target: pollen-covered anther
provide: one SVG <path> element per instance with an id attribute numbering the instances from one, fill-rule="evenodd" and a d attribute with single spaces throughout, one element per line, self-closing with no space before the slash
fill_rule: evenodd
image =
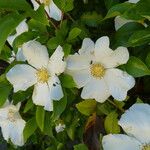
<path id="1" fill-rule="evenodd" d="M 103 77 L 105 73 L 105 69 L 101 64 L 95 63 L 96 64 L 92 64 L 90 68 L 91 75 L 96 78 L 102 78 Z"/>
<path id="2" fill-rule="evenodd" d="M 15 111 L 13 109 L 9 109 L 8 114 L 8 120 L 12 122 L 15 122 L 16 120 L 14 114 L 15 116 Z"/>
<path id="3" fill-rule="evenodd" d="M 150 145 L 144 145 L 142 149 L 143 150 L 150 150 Z"/>
<path id="4" fill-rule="evenodd" d="M 50 76 L 48 70 L 44 68 L 42 68 L 38 70 L 36 74 L 37 76 L 38 82 L 43 83 L 47 82 Z"/>

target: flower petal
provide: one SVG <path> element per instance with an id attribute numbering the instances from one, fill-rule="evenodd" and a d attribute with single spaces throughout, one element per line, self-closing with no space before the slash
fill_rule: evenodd
<path id="1" fill-rule="evenodd" d="M 112 51 L 113 52 L 109 47 L 110 41 L 109 43 L 109 38 L 106 36 L 104 36 L 100 38 L 96 41 L 95 46 L 94 54 L 97 60 L 100 60 L 107 56 L 111 55 Z"/>
<path id="2" fill-rule="evenodd" d="M 72 76 L 78 88 L 80 88 L 86 85 L 89 81 L 91 77 L 90 75 L 90 71 L 87 69 L 82 69 L 84 70 L 74 71 L 67 71 L 66 73 Z"/>
<path id="3" fill-rule="evenodd" d="M 16 55 L 16 60 L 19 61 L 25 61 L 26 59 L 24 55 L 23 56 L 23 52 L 22 48 L 18 48 L 18 51 Z"/>
<path id="4" fill-rule="evenodd" d="M 140 146 L 141 147 L 140 141 L 139 143 L 135 138 L 127 136 L 128 135 L 118 134 L 113 134 L 115 135 L 110 134 L 105 136 L 104 135 L 102 142 L 102 143 L 104 150 L 141 150 Z"/>
<path id="5" fill-rule="evenodd" d="M 90 60 L 90 57 L 85 56 L 87 55 L 80 55 L 77 54 L 73 55 L 69 55 L 67 58 L 67 69 L 70 70 L 79 70 L 86 69 L 90 67 L 90 63 L 92 59 L 92 57 Z"/>
<path id="6" fill-rule="evenodd" d="M 125 72 L 122 71 L 118 69 L 107 69 L 105 73 L 105 74 L 104 78 L 107 83 L 108 87 L 109 85 L 109 90 L 111 94 L 115 99 L 120 100 L 120 101 L 125 100 L 125 99 L 127 95 L 127 91 L 131 89 L 135 84 L 135 79 L 131 76 Z"/>
<path id="7" fill-rule="evenodd" d="M 150 143 L 150 112 L 150 105 L 146 104 L 134 104 L 132 107 L 123 114 L 119 122 L 119 124 L 124 130 L 127 134 L 133 136 L 143 143 Z"/>
<path id="8" fill-rule="evenodd" d="M 105 82 L 102 78 L 101 80 L 99 79 L 91 79 L 83 88 L 81 95 L 82 98 L 85 99 L 95 99 L 97 101 L 102 103 L 103 102 L 110 96 L 109 91 Z"/>
<path id="9" fill-rule="evenodd" d="M 94 52 L 94 46 L 95 46 L 93 41 L 89 38 L 85 38 L 83 41 L 81 49 L 79 49 L 79 53 L 80 55 L 85 54 L 90 54 Z"/>
<path id="10" fill-rule="evenodd" d="M 136 3 L 135 4 L 141 0 L 128 0 L 128 2 L 132 3 Z"/>
<path id="11" fill-rule="evenodd" d="M 8 141 L 10 137 L 11 125 L 10 126 L 9 121 L 5 120 L 5 121 L 0 122 L 1 131 L 4 139 L 7 141 Z"/>
<path id="12" fill-rule="evenodd" d="M 20 90 L 23 90 L 24 91 L 31 86 L 35 84 L 37 80 L 35 74 L 36 74 L 36 70 L 32 67 L 28 65 L 22 64 L 17 64 L 19 65 L 15 65 L 13 68 L 12 67 L 6 75 L 7 80 L 12 84 L 14 88 L 14 92 L 16 92 Z"/>
<path id="13" fill-rule="evenodd" d="M 12 143 L 16 145 L 21 146 L 24 144 L 23 133 L 24 128 L 26 123 L 23 119 L 17 119 L 17 121 L 13 123 L 12 129 L 10 133 L 10 136 Z"/>
<path id="14" fill-rule="evenodd" d="M 36 10 L 39 8 L 39 4 L 35 1 L 37 0 L 31 0 L 32 3 L 35 11 Z"/>
<path id="15" fill-rule="evenodd" d="M 36 41 L 32 40 L 33 41 L 30 41 L 26 43 L 23 44 L 23 53 L 29 64 L 30 64 L 36 68 L 38 68 L 38 69 L 43 67 L 47 68 L 48 63 L 49 59 L 47 48 L 43 45 L 40 45 L 42 44 Z"/>
<path id="16" fill-rule="evenodd" d="M 58 46 L 54 53 L 53 54 L 50 58 L 50 60 L 48 66 L 49 69 L 52 74 L 57 74 L 58 75 L 62 73 L 63 72 L 64 72 L 66 66 L 66 62 L 63 61 L 64 54 L 63 50 L 61 46 Z"/>
<path id="17" fill-rule="evenodd" d="M 115 17 L 114 21 L 115 25 L 115 29 L 116 31 L 120 28 L 127 23 L 132 22 L 132 20 L 128 20 L 120 16 L 116 16 L 118 17 Z"/>
<path id="18" fill-rule="evenodd" d="M 27 31 L 28 31 L 28 26 L 26 22 L 26 19 L 24 19 L 16 28 L 17 36 Z"/>
<path id="19" fill-rule="evenodd" d="M 111 53 L 112 54 L 108 56 L 103 58 L 104 59 L 101 59 L 102 64 L 106 67 L 104 68 L 111 68 L 116 67 L 123 64 L 127 63 L 127 62 L 129 58 L 129 53 L 127 49 L 128 48 L 122 47 L 118 47 L 116 50 Z"/>
<path id="20" fill-rule="evenodd" d="M 48 82 L 49 87 L 50 91 L 50 95 L 52 100 L 59 100 L 64 96 L 61 85 L 59 78 L 56 76 L 54 76 L 50 78 Z"/>
<path id="21" fill-rule="evenodd" d="M 49 12 L 48 13 L 50 17 L 58 21 L 60 21 L 62 17 L 62 12 L 61 11 L 56 5 L 53 1 L 54 0 L 51 0 L 49 7 Z"/>

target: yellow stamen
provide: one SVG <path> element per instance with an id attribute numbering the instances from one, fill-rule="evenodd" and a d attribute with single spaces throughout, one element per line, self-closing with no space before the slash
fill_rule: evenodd
<path id="1" fill-rule="evenodd" d="M 16 112 L 12 109 L 9 109 L 8 114 L 8 120 L 12 122 L 15 122 L 16 120 L 14 116 Z"/>
<path id="2" fill-rule="evenodd" d="M 38 70 L 36 74 L 38 79 L 38 82 L 43 83 L 47 82 L 50 76 L 47 69 L 43 68 L 42 68 Z"/>
<path id="3" fill-rule="evenodd" d="M 91 74 L 93 77 L 98 78 L 102 78 L 104 76 L 105 72 L 105 68 L 100 64 L 96 63 L 97 64 L 92 64 L 90 68 Z"/>
<path id="4" fill-rule="evenodd" d="M 144 146 L 143 146 L 142 150 L 150 150 L 150 145 L 146 145 Z"/>

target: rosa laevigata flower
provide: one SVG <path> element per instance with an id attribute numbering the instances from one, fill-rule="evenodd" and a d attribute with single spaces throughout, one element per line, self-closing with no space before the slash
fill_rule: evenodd
<path id="1" fill-rule="evenodd" d="M 36 10 L 38 9 L 40 5 L 38 4 L 40 3 L 45 5 L 45 10 L 50 18 L 52 18 L 56 20 L 56 21 L 60 21 L 62 17 L 62 12 L 56 5 L 53 1 L 54 0 L 36 0 L 38 1 L 34 0 L 31 0 L 32 3 L 35 11 Z"/>
<path id="2" fill-rule="evenodd" d="M 104 149 L 105 150 L 150 150 L 150 109 L 150 105 L 146 104 L 134 104 L 132 107 L 123 114 L 119 122 L 119 124 L 127 134 L 128 135 L 122 134 L 111 134 L 104 136 L 103 140 L 102 141 Z"/>
<path id="3" fill-rule="evenodd" d="M 2 108 L 0 108 L 0 125 L 3 137 L 4 137 L 4 139 L 8 141 L 11 140 L 11 141 L 14 145 L 21 146 L 24 144 L 23 133 L 24 128 L 26 123 L 21 117 L 19 113 L 20 105 L 20 103 L 19 102 L 16 106 L 10 103 L 8 102 L 10 101 L 6 101 L 6 102 Z"/>
<path id="4" fill-rule="evenodd" d="M 20 90 L 24 91 L 28 88 L 34 85 L 34 88 L 32 97 L 34 104 L 44 106 L 45 111 L 46 110 L 51 111 L 53 110 L 53 100 L 59 100 L 63 97 L 63 93 L 60 81 L 58 77 L 58 75 L 59 75 L 64 71 L 66 63 L 63 61 L 64 53 L 61 46 L 58 46 L 57 48 L 50 58 L 49 59 L 47 48 L 43 45 L 42 45 L 38 42 L 33 40 L 23 44 L 23 53 L 27 60 L 29 64 L 18 64 L 13 67 L 9 71 L 6 75 L 8 81 L 12 84 L 14 88 L 14 92 L 16 92 Z"/>
<path id="5" fill-rule="evenodd" d="M 129 58 L 129 54 L 127 48 L 123 47 L 119 47 L 115 50 L 113 52 L 113 50 L 109 48 L 109 37 L 105 36 L 98 39 L 94 45 L 94 43 L 91 39 L 87 38 L 84 39 L 83 42 L 82 46 L 78 53 L 77 53 L 73 55 L 69 55 L 67 59 L 67 67 L 66 72 L 71 75 L 72 75 L 78 87 L 79 88 L 83 87 L 82 94 L 81 92 L 81 97 L 84 99 L 94 99 L 99 102 L 104 102 L 111 95 L 116 99 L 121 101 L 125 99 L 127 95 L 127 91 L 132 88 L 135 84 L 135 82 L 134 78 L 125 72 L 121 70 L 116 68 L 118 66 L 127 62 Z"/>
<path id="6" fill-rule="evenodd" d="M 16 33 L 13 35 L 8 36 L 7 40 L 11 47 L 12 45 L 13 47 L 13 43 L 16 37 L 17 37 L 23 33 L 28 31 L 28 26 L 26 22 L 26 19 L 22 21 L 16 28 Z M 10 58 L 9 59 L 10 64 L 12 61 L 14 61 L 14 60 L 16 56 L 16 60 L 19 61 L 25 61 L 25 58 L 23 54 L 22 49 L 23 48 L 19 47 L 17 53 L 15 54 L 13 50 L 12 53 L 12 54 Z"/>

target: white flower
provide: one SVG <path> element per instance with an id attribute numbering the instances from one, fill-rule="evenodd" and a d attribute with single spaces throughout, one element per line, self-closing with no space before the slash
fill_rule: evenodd
<path id="1" fill-rule="evenodd" d="M 19 102 L 16 106 L 12 104 L 7 101 L 3 107 L 1 108 L 0 109 L 0 125 L 1 129 L 4 139 L 8 141 L 10 139 L 13 144 L 18 146 L 22 146 L 24 144 L 23 133 L 24 128 L 26 123 L 21 117 L 18 111 L 19 111 L 20 105 L 20 103 Z"/>
<path id="2" fill-rule="evenodd" d="M 83 87 L 82 94 L 81 92 L 81 97 L 84 99 L 95 99 L 99 102 L 103 102 L 111 95 L 116 99 L 121 101 L 125 99 L 127 95 L 127 91 L 132 88 L 135 84 L 135 82 L 134 78 L 125 72 L 116 68 L 114 67 L 116 67 L 127 62 L 129 58 L 129 54 L 127 48 L 123 47 L 119 47 L 114 51 L 109 48 L 109 37 L 105 36 L 98 39 L 95 44 L 92 40 L 88 38 L 84 39 L 82 46 L 78 53 L 79 54 L 71 55 L 67 58 L 67 68 L 66 72 L 71 75 L 72 75 L 78 87 L 79 88 Z"/>
<path id="3" fill-rule="evenodd" d="M 62 17 L 62 12 L 61 11 L 56 5 L 53 1 L 54 0 L 38 0 L 39 2 L 39 3 L 37 2 L 35 1 L 37 0 L 31 0 L 32 3 L 35 11 L 36 10 L 38 9 L 40 5 L 38 4 L 41 3 L 43 3 L 45 5 L 45 9 L 50 18 L 52 18 L 58 21 L 60 21 Z"/>
<path id="4" fill-rule="evenodd" d="M 28 26 L 26 22 L 26 20 L 23 20 L 16 28 L 16 33 L 13 35 L 8 36 L 7 40 L 10 45 L 11 46 L 12 46 L 15 39 L 15 38 L 23 33 L 28 31 Z M 19 61 L 25 61 L 25 57 L 23 55 L 22 48 L 18 48 L 18 50 L 16 56 L 13 50 L 12 53 L 12 54 L 10 58 L 9 59 L 9 63 L 10 63 L 15 60 L 15 56 L 16 58 L 16 60 Z"/>
<path id="5" fill-rule="evenodd" d="M 30 86 L 34 85 L 34 89 L 32 97 L 33 101 L 36 105 L 40 105 L 45 107 L 43 108 L 46 110 L 52 111 L 53 109 L 53 100 L 59 100 L 63 97 L 63 93 L 59 78 L 57 76 L 61 74 L 64 71 L 66 63 L 63 60 L 64 53 L 61 46 L 60 47 L 59 45 L 53 54 L 49 59 L 47 48 L 36 41 L 30 41 L 24 44 L 23 45 L 23 53 L 27 60 L 30 65 L 24 64 L 19 64 L 10 69 L 6 76 L 10 83 L 12 83 L 14 88 L 14 92 L 21 90 L 25 91 Z"/>
<path id="6" fill-rule="evenodd" d="M 150 150 L 150 105 L 146 104 L 134 104 L 130 109 L 123 114 L 119 122 L 120 125 L 127 134 L 128 135 L 118 134 L 111 134 L 104 136 L 102 143 L 103 143 L 104 150 Z"/>
<path id="7" fill-rule="evenodd" d="M 135 4 L 141 0 L 128 0 L 128 2 L 132 3 L 136 3 Z"/>
<path id="8" fill-rule="evenodd" d="M 65 124 L 58 123 L 60 124 L 56 125 L 55 129 L 57 133 L 64 131 L 65 127 L 66 127 Z"/>

